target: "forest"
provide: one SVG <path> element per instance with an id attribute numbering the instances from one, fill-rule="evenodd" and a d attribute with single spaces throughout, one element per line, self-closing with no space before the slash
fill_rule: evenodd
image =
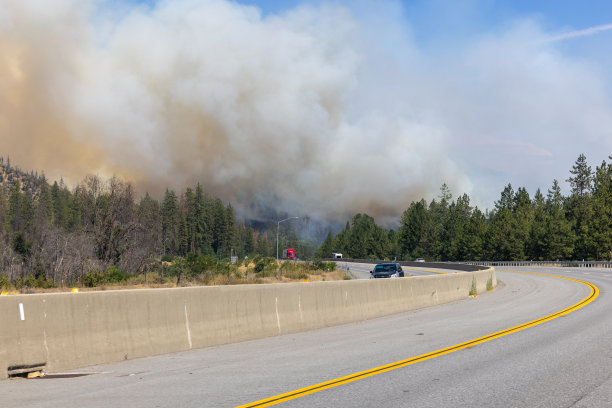
<path id="1" fill-rule="evenodd" d="M 51 287 L 125 280 L 129 276 L 174 274 L 177 282 L 185 274 L 227 270 L 231 256 L 240 261 L 249 256 L 262 267 L 272 264 L 264 259 L 276 256 L 276 221 L 256 225 L 244 220 L 237 221 L 233 206 L 207 194 L 200 184 L 178 193 L 168 188 L 160 201 L 147 194 L 138 197 L 132 184 L 117 177 L 106 180 L 90 174 L 70 190 L 62 181 L 49 183 L 44 176 L 11 166 L 10 160 L 0 157 L 0 287 Z M 528 260 L 612 260 L 612 163 L 604 161 L 593 170 L 582 153 L 569 171 L 570 194 L 564 197 L 556 179 L 545 193 L 539 190 L 531 197 L 525 188 L 507 185 L 490 211 L 471 206 L 469 196 L 464 194 L 454 199 L 446 184 L 442 186 L 439 196 L 428 203 L 424 199 L 410 203 L 401 216 L 398 229 L 388 229 L 378 225 L 372 216 L 357 213 L 336 235 L 331 230 L 320 245 L 298 235 L 291 223 L 282 223 L 280 231 L 281 248 L 293 247 L 302 258 L 326 259 L 335 251 L 356 259 L 392 259 L 405 260 L 424 258 L 429 261 Z"/>
<path id="2" fill-rule="evenodd" d="M 470 205 L 470 196 L 463 194 L 454 200 L 446 184 L 442 186 L 439 196 L 428 203 L 424 200 L 412 202 L 404 212 L 397 230 L 387 230 L 375 224 L 374 219 L 366 214 L 357 214 L 335 237 L 330 233 L 317 251 L 316 256 L 325 257 L 336 251 L 354 259 L 390 259 L 407 260 L 424 257 L 427 261 L 532 260 L 612 260 L 612 155 L 610 164 L 604 161 L 593 170 L 587 162 L 585 155 L 581 153 L 570 171 L 567 181 L 572 188 L 568 197 L 562 194 L 558 181 L 554 180 L 551 187 L 544 193 L 538 189 L 532 198 L 523 186 L 515 190 L 510 183 L 504 188 L 493 209 L 484 211 Z"/>
<path id="3" fill-rule="evenodd" d="M 177 273 L 175 266 L 190 270 L 227 268 L 230 258 L 243 259 L 247 256 L 272 257 L 276 255 L 276 222 L 261 224 L 256 228 L 236 219 L 233 207 L 207 194 L 200 184 L 179 193 L 167 188 L 161 201 L 154 199 L 147 193 L 138 198 L 132 185 L 116 177 L 106 180 L 94 175 L 86 176 L 75 188 L 70 189 L 61 181 L 50 184 L 43 175 L 31 172 L 27 173 L 11 165 L 10 160 L 0 157 L 0 287 L 45 286 L 66 286 L 96 280 L 118 281 L 128 276 L 157 272 L 166 273 Z M 282 223 L 279 242 L 285 247 L 292 247 L 302 256 L 314 251 L 317 245 L 305 239 L 299 240 L 292 223 Z"/>

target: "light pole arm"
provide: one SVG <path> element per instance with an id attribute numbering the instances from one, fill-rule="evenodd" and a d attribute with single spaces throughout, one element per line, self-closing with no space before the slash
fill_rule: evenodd
<path id="1" fill-rule="evenodd" d="M 276 261 L 280 260 L 279 259 L 279 229 L 280 223 L 288 220 L 295 219 L 299 219 L 299 217 L 291 217 L 284 219 L 277 222 L 277 227 L 276 242 L 277 246 L 276 251 Z"/>

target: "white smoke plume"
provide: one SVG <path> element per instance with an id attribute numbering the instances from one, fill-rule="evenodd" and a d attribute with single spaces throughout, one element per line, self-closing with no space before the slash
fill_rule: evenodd
<path id="1" fill-rule="evenodd" d="M 538 157 L 560 159 L 556 137 L 569 137 L 568 126 L 594 142 L 598 151 L 612 150 L 601 129 L 612 128 L 609 98 L 602 89 L 600 78 L 592 67 L 566 59 L 543 42 L 533 46 L 533 38 L 546 36 L 532 24 L 519 24 L 498 35 L 486 35 L 467 47 L 442 57 L 424 52 L 411 37 L 409 24 L 398 16 L 398 3 L 382 3 L 365 13 L 337 5 L 303 6 L 279 15 L 263 16 L 258 9 L 223 0 L 185 0 L 159 1 L 152 6 L 136 5 L 119 1 L 51 0 L 0 0 L 0 154 L 7 155 L 22 168 L 44 170 L 49 177 L 76 183 L 86 174 L 118 175 L 134 182 L 138 190 L 160 195 L 167 186 L 179 190 L 200 182 L 210 193 L 232 203 L 244 216 L 257 217 L 259 209 L 271 208 L 287 214 L 329 219 L 363 211 L 383 221 L 398 217 L 412 200 L 435 197 L 441 184 L 446 182 L 455 193 L 469 192 L 492 172 L 507 175 L 511 166 L 493 157 L 498 152 L 513 151 L 526 161 Z M 565 170 L 583 149 L 563 155 Z M 566 95 L 581 97 L 581 103 L 563 102 Z M 550 184 L 552 171 L 543 171 L 544 182 Z M 493 187 L 493 196 L 502 188 L 492 182 Z M 575 116 L 588 111 L 589 119 Z"/>

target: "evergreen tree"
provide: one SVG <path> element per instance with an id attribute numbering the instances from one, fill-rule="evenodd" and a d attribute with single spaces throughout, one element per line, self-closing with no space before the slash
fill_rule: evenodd
<path id="1" fill-rule="evenodd" d="M 523 246 L 519 254 L 518 252 L 519 259 L 525 259 L 525 256 L 528 252 L 530 234 L 534 217 L 534 208 L 528 193 L 524 187 L 520 187 L 517 192 L 514 198 L 515 202 L 513 210 L 515 231 L 515 237 L 517 244 Z"/>
<path id="2" fill-rule="evenodd" d="M 532 201 L 533 211 L 533 219 L 529 233 L 529 238 L 526 253 L 527 257 L 532 260 L 540 260 L 549 259 L 546 254 L 546 243 L 548 233 L 547 228 L 547 216 L 545 208 L 545 200 L 539 188 Z"/>
<path id="3" fill-rule="evenodd" d="M 387 238 L 389 243 L 389 247 L 388 254 L 389 259 L 397 260 L 401 259 L 401 252 L 399 246 L 399 233 L 393 229 L 389 229 L 387 233 Z"/>
<path id="4" fill-rule="evenodd" d="M 39 190 L 38 199 L 36 203 L 36 223 L 39 225 L 47 224 L 51 224 L 53 220 L 53 198 L 51 193 L 51 189 L 49 185 L 44 177 L 40 185 Z"/>
<path id="5" fill-rule="evenodd" d="M 429 229 L 430 221 L 429 214 L 427 210 L 425 200 L 417 202 L 412 202 L 409 208 L 403 213 L 399 230 L 398 246 L 404 259 L 410 259 L 420 257 L 425 257 L 430 255 Z"/>
<path id="6" fill-rule="evenodd" d="M 465 194 L 458 198 L 456 202 L 452 202 L 446 211 L 442 214 L 442 228 L 439 230 L 437 238 L 439 247 L 438 252 L 439 259 L 446 261 L 450 261 L 459 259 L 459 245 L 460 247 L 459 239 L 465 225 L 470 219 L 472 209 L 469 203 L 469 197 Z"/>
<path id="7" fill-rule="evenodd" d="M 238 234 L 236 224 L 236 220 L 233 208 L 230 202 L 226 208 L 226 216 L 225 218 L 226 222 L 227 234 L 225 244 L 224 253 L 228 256 L 232 256 L 232 249 L 236 250 L 239 244 L 238 241 Z"/>
<path id="8" fill-rule="evenodd" d="M 572 195 L 583 197 L 589 194 L 592 188 L 592 170 L 590 166 L 588 166 L 586 156 L 581 153 L 570 171 L 573 177 L 569 177 L 566 181 L 570 183 L 572 190 Z"/>
<path id="9" fill-rule="evenodd" d="M 212 211 L 213 219 L 213 250 L 217 255 L 228 256 L 229 254 L 223 250 L 227 247 L 228 233 L 226 211 L 224 206 L 220 199 L 215 199 L 213 205 Z"/>
<path id="10" fill-rule="evenodd" d="M 359 259 L 369 259 L 373 258 L 371 255 L 374 245 L 374 236 L 375 224 L 373 218 L 365 214 L 358 214 L 353 217 L 349 240 L 349 251 L 352 257 Z"/>
<path id="11" fill-rule="evenodd" d="M 14 180 L 11 185 L 9 194 L 8 207 L 8 222 L 9 230 L 14 232 L 19 231 L 23 231 L 25 224 L 25 220 L 23 217 L 23 207 L 22 205 L 23 199 L 21 191 L 21 186 L 18 180 Z"/>
<path id="12" fill-rule="evenodd" d="M 554 180 L 552 188 L 548 192 L 545 206 L 546 218 L 546 233 L 544 239 L 545 243 L 541 258 L 551 260 L 565 260 L 571 258 L 574 248 L 574 235 L 571 222 L 567 219 L 563 204 L 564 200 L 559 187 L 557 180 Z"/>
<path id="13" fill-rule="evenodd" d="M 495 203 L 495 211 L 492 216 L 491 221 L 491 225 L 487 241 L 490 247 L 489 251 L 492 255 L 494 260 L 524 260 L 524 247 L 525 243 L 522 229 L 519 228 L 518 221 L 519 218 L 515 215 L 516 203 L 524 199 L 517 200 L 515 192 L 509 183 L 501 193 L 500 200 Z"/>
<path id="14" fill-rule="evenodd" d="M 593 251 L 593 242 L 591 234 L 589 230 L 589 221 L 592 216 L 592 209 L 589 203 L 589 198 L 592 187 L 592 174 L 591 167 L 587 165 L 585 155 L 581 154 L 570 171 L 573 176 L 567 179 L 571 186 L 571 194 L 567 202 L 567 208 L 568 218 L 573 221 L 573 230 L 575 238 L 574 258 L 579 260 L 584 259 L 590 259 L 594 256 Z"/>
<path id="15" fill-rule="evenodd" d="M 487 259 L 487 254 L 485 254 L 485 246 L 484 241 L 487 234 L 487 221 L 485 215 L 476 207 L 472 212 L 468 221 L 462 225 L 461 230 L 457 239 L 457 255 L 456 259 L 460 261 L 480 260 Z"/>
<path id="16" fill-rule="evenodd" d="M 612 163 L 608 164 L 604 160 L 600 166 L 596 168 L 595 174 L 593 180 L 593 192 L 592 197 L 589 203 L 591 217 L 587 221 L 592 244 L 589 250 L 589 257 L 598 260 L 612 260 Z"/>
<path id="17" fill-rule="evenodd" d="M 195 224 L 194 231 L 195 245 L 198 250 L 203 253 L 211 253 L 211 248 L 212 238 L 211 234 L 210 221 L 206 211 L 206 198 L 204 194 L 203 189 L 200 183 L 198 183 L 195 192 L 194 220 Z"/>
<path id="18" fill-rule="evenodd" d="M 179 212 L 178 201 L 175 191 L 166 189 L 165 196 L 161 207 L 162 223 L 162 236 L 163 254 L 177 254 L 179 245 L 178 240 L 178 234 Z"/>
<path id="19" fill-rule="evenodd" d="M 319 247 L 315 253 L 315 257 L 318 258 L 329 258 L 333 252 L 332 248 L 333 238 L 332 233 L 328 232 L 327 236 L 323 242 Z"/>
<path id="20" fill-rule="evenodd" d="M 348 220 L 345 227 L 334 239 L 332 246 L 332 252 L 343 253 L 343 256 L 347 258 L 354 258 L 356 257 L 349 252 L 350 237 L 351 233 L 351 228 Z"/>
<path id="21" fill-rule="evenodd" d="M 179 209 L 178 218 L 177 242 L 178 246 L 178 254 L 182 256 L 186 256 L 189 251 L 189 234 L 186 215 L 186 211 Z"/>

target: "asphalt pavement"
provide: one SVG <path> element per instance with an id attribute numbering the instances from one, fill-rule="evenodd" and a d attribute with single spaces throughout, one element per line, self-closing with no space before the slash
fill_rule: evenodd
<path id="1" fill-rule="evenodd" d="M 354 279 L 370 279 L 370 271 L 374 269 L 375 264 L 356 263 L 346 262 L 337 262 L 337 266 L 342 269 L 348 271 L 350 276 Z M 425 262 L 422 267 L 413 267 L 403 266 L 402 268 L 407 275 L 412 276 L 434 275 L 441 273 L 451 273 L 455 271 L 427 267 Z"/>

